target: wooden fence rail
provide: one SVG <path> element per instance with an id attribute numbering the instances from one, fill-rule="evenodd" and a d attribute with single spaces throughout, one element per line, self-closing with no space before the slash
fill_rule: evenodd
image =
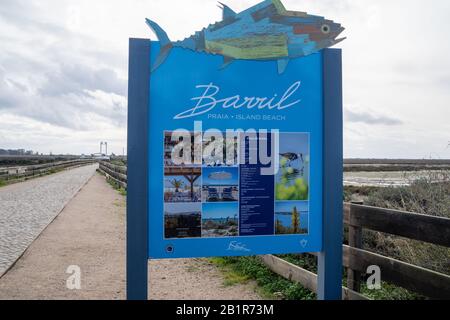
<path id="1" fill-rule="evenodd" d="M 107 178 L 112 180 L 113 181 L 122 188 L 127 189 L 127 167 L 125 166 L 121 166 L 115 165 L 105 161 L 101 161 L 99 164 L 99 168 L 102 173 L 106 175 Z"/>
<path id="2" fill-rule="evenodd" d="M 359 291 L 361 277 L 370 265 L 376 265 L 380 267 L 382 280 L 431 298 L 442 299 L 450 299 L 450 276 L 365 250 L 362 244 L 362 230 L 367 229 L 390 234 L 446 247 L 450 247 L 450 219 L 441 217 L 414 213 L 396 210 L 360 205 L 362 204 L 346 203 L 344 207 L 344 222 L 348 227 L 349 246 L 343 246 L 343 265 L 349 270 L 347 280 L 349 288 Z"/>
<path id="3" fill-rule="evenodd" d="M 344 223 L 348 228 L 348 245 L 343 245 L 343 267 L 347 268 L 347 287 L 342 288 L 343 298 L 353 300 L 369 299 L 359 292 L 362 275 L 366 273 L 368 267 L 374 265 L 381 269 L 381 280 L 431 298 L 442 299 L 450 299 L 450 276 L 363 249 L 362 235 L 364 228 L 446 247 L 450 247 L 450 219 L 448 218 L 374 207 L 365 206 L 360 203 L 344 203 Z M 299 283 L 313 292 L 317 291 L 317 275 L 313 273 L 273 255 L 260 256 L 265 265 L 274 272 L 285 278 Z M 103 160 L 100 164 L 100 170 L 126 189 L 126 167 L 112 164 Z"/>
<path id="4" fill-rule="evenodd" d="M 343 266 L 347 268 L 348 274 L 347 282 L 348 288 L 343 288 L 343 299 L 365 299 L 359 292 L 360 288 L 361 275 L 366 273 L 367 267 L 374 265 L 380 267 L 382 280 L 425 296 L 436 299 L 450 299 L 450 276 L 362 249 L 362 229 L 365 228 L 435 244 L 450 247 L 450 219 L 395 210 L 345 203 L 344 223 L 349 226 L 349 245 L 343 245 Z M 273 271 L 287 279 L 298 282 L 315 293 L 317 276 L 313 273 L 279 258 L 268 255 L 262 257 L 263 262 Z"/>
<path id="5" fill-rule="evenodd" d="M 8 167 L 4 167 L 0 168 L 0 179 L 7 182 L 11 182 L 18 181 L 31 177 L 35 177 L 43 175 L 53 170 L 58 170 L 73 167 L 81 166 L 93 163 L 95 162 L 93 160 L 85 159 L 79 159 L 75 160 L 61 161 L 48 163 L 37 165 L 22 166 Z"/>
<path id="6" fill-rule="evenodd" d="M 441 217 L 420 214 L 395 210 L 346 203 L 344 209 L 344 223 L 349 225 L 387 233 L 408 238 L 444 246 L 450 247 L 450 219 Z"/>
<path id="7" fill-rule="evenodd" d="M 316 293 L 317 291 L 317 275 L 314 273 L 293 264 L 273 255 L 265 255 L 260 257 L 264 264 L 271 270 L 281 276 L 291 281 L 296 282 L 300 284 L 304 287 Z M 361 294 L 345 287 L 342 287 L 342 296 L 344 300 L 368 300 L 368 298 Z"/>

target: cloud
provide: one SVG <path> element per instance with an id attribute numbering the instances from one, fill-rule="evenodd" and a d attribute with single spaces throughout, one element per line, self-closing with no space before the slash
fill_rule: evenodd
<path id="1" fill-rule="evenodd" d="M 91 132 L 94 139 L 100 135 L 103 127 L 114 127 L 121 131 L 126 127 L 126 109 L 127 81 L 119 75 L 123 69 L 123 61 L 127 60 L 123 55 L 109 52 L 106 45 L 99 46 L 95 37 L 74 32 L 50 19 L 43 13 L 50 3 L 13 1 L 0 8 L 0 22 L 2 49 L 0 53 L 0 109 L 2 118 L 14 119 L 19 118 L 34 124 L 39 121 L 44 128 L 47 124 L 53 127 L 52 133 L 58 138 L 57 132 L 59 127 L 62 136 L 65 130 Z M 37 135 L 29 131 L 31 141 Z M 25 130 L 29 130 L 30 126 L 24 125 Z M 15 139 L 13 134 L 9 139 Z"/>
<path id="2" fill-rule="evenodd" d="M 107 68 L 95 69 L 89 66 L 76 63 L 69 63 L 65 62 L 57 67 L 57 70 L 45 73 L 46 81 L 43 87 L 39 88 L 39 92 L 44 95 L 57 96 L 72 93 L 81 94 L 84 90 L 88 90 L 92 91 L 99 90 L 116 94 L 126 96 L 127 92 L 127 83 L 125 79 L 120 79 L 115 71 Z"/>
<path id="3" fill-rule="evenodd" d="M 13 148 L 21 146 L 46 152 L 47 146 L 55 152 L 97 152 L 99 140 L 111 142 L 111 148 L 119 154 L 126 143 L 126 114 L 128 37 L 145 38 L 154 37 L 143 21 L 145 17 L 154 19 L 166 30 L 172 40 L 182 39 L 209 24 L 221 19 L 221 12 L 216 6 L 217 0 L 197 0 L 188 2 L 184 0 L 121 1 L 117 0 L 3 0 L 0 6 L 0 144 Z M 445 41 L 450 24 L 447 16 L 450 9 L 450 0 L 434 0 L 432 6 L 421 0 L 374 1 L 366 0 L 332 0 L 310 1 L 282 0 L 287 9 L 321 15 L 343 24 L 348 39 L 338 46 L 343 49 L 344 102 L 351 107 L 345 110 L 346 127 L 344 145 L 346 156 L 371 157 L 419 157 L 442 149 L 442 141 L 448 141 L 450 129 L 449 119 L 450 83 L 447 71 L 450 67 L 450 42 Z M 240 12 L 261 0 L 228 0 L 227 5 Z M 378 106 L 374 109 L 354 108 L 361 105 Z"/>
<path id="4" fill-rule="evenodd" d="M 348 122 L 362 123 L 370 125 L 382 125 L 391 126 L 400 125 L 404 123 L 400 119 L 384 115 L 373 113 L 369 111 L 352 111 L 345 107 L 345 120 Z"/>

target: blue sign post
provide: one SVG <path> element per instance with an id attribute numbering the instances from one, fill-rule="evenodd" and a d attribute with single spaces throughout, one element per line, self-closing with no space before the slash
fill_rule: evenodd
<path id="1" fill-rule="evenodd" d="M 147 259 L 319 252 L 318 299 L 340 299 L 342 270 L 342 107 L 341 52 L 336 49 L 325 49 L 314 54 L 292 60 L 282 74 L 277 73 L 277 61 L 236 61 L 224 70 L 220 69 L 219 56 L 202 54 L 180 48 L 173 48 L 169 57 L 157 70 L 149 72 L 160 51 L 159 43 L 143 39 L 130 39 L 129 89 L 127 236 L 127 290 L 129 299 L 147 299 Z"/>

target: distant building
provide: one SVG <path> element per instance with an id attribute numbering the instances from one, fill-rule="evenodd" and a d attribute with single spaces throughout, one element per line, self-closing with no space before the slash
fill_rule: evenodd
<path id="1" fill-rule="evenodd" d="M 110 157 L 105 154 L 101 153 L 96 153 L 92 154 L 92 157 L 97 160 L 108 160 L 109 162 L 110 158 Z"/>
<path id="2" fill-rule="evenodd" d="M 20 156 L 27 155 L 32 155 L 35 153 L 31 150 L 19 149 L 0 149 L 0 155 Z"/>

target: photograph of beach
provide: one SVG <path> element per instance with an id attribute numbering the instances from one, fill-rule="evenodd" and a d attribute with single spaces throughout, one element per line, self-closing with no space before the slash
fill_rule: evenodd
<path id="1" fill-rule="evenodd" d="M 309 146 L 309 134 L 305 133 L 279 133 L 279 161 L 280 167 L 275 179 L 275 200 L 309 200 L 309 165 L 310 161 Z"/>
<path id="2" fill-rule="evenodd" d="M 230 237 L 238 235 L 238 225 L 239 207 L 237 203 L 203 203 L 202 222 L 202 237 Z"/>
<path id="3" fill-rule="evenodd" d="M 309 201 L 279 201 L 275 203 L 275 234 L 308 234 L 309 216 Z"/>
<path id="4" fill-rule="evenodd" d="M 190 238 L 201 237 L 201 203 L 166 203 L 164 206 L 164 232 L 165 238 Z"/>
<path id="5" fill-rule="evenodd" d="M 235 202 L 239 200 L 239 168 L 235 167 L 223 167 L 219 168 L 215 167 L 204 167 L 202 170 L 202 202 Z"/>

